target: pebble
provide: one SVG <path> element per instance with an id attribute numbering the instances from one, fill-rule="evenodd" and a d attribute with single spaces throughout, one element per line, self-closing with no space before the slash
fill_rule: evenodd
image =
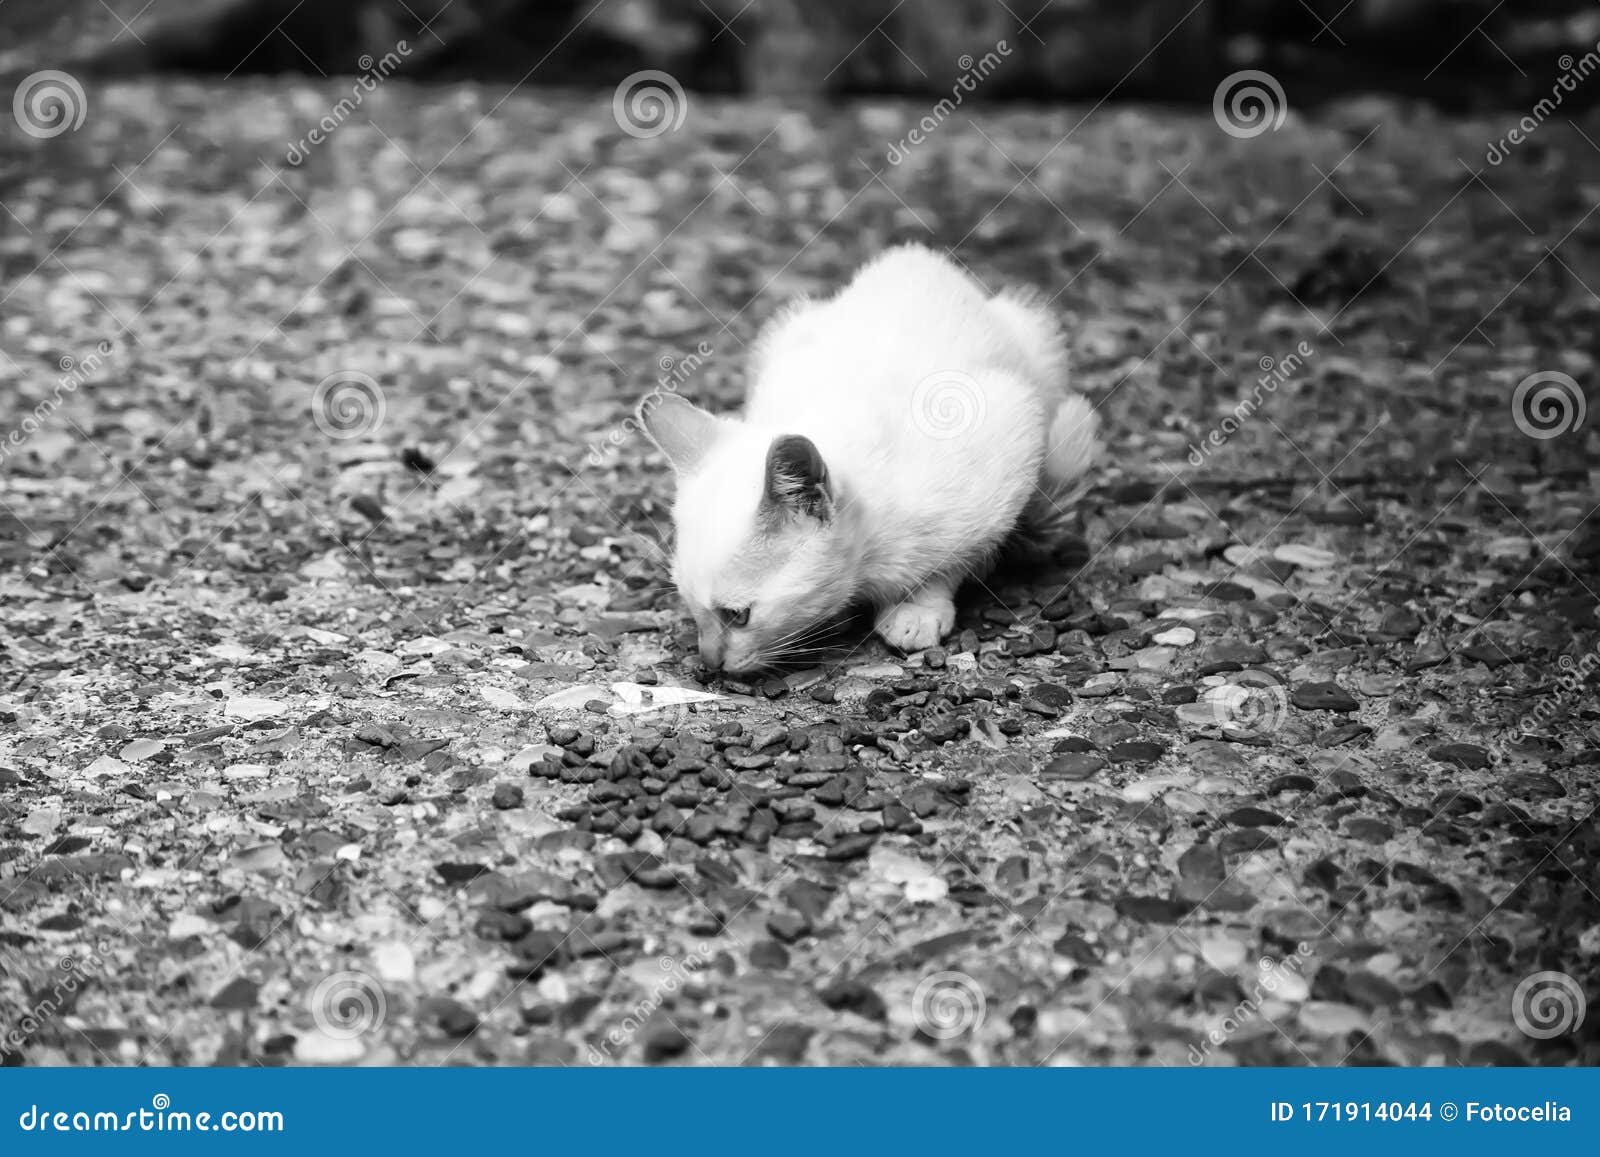
<path id="1" fill-rule="evenodd" d="M 749 961 L 752 967 L 770 971 L 780 971 L 787 968 L 790 962 L 790 954 L 782 944 L 772 940 L 763 940 L 753 944 L 749 952 Z"/>
<path id="2" fill-rule="evenodd" d="M 812 923 L 803 916 L 795 912 L 780 911 L 770 914 L 766 922 L 767 930 L 779 941 L 790 945 L 812 932 Z"/>
<path id="3" fill-rule="evenodd" d="M 826 851 L 826 858 L 831 861 L 841 862 L 861 858 L 870 852 L 876 839 L 872 834 L 854 833 L 840 838 Z"/>
<path id="4" fill-rule="evenodd" d="M 1116 744 L 1107 753 L 1110 760 L 1117 763 L 1126 762 L 1148 763 L 1159 759 L 1165 750 L 1165 745 L 1157 741 L 1142 740 L 1144 741 L 1129 741 Z"/>
<path id="5" fill-rule="evenodd" d="M 295 1039 L 294 1058 L 297 1063 L 309 1065 L 346 1065 L 355 1063 L 365 1057 L 366 1047 L 359 1037 L 337 1037 L 328 1035 L 318 1030 L 313 1030 Z"/>
<path id="6" fill-rule="evenodd" d="M 1299 684 L 1291 692 L 1291 701 L 1295 706 L 1304 710 L 1327 710 L 1339 712 L 1354 712 L 1360 704 L 1347 690 L 1332 682 L 1312 682 Z"/>
<path id="7" fill-rule="evenodd" d="M 390 984 L 408 984 L 414 982 L 416 975 L 415 958 L 409 946 L 402 942 L 394 941 L 378 945 L 373 951 L 372 958 L 374 972 L 380 981 Z"/>
<path id="8" fill-rule="evenodd" d="M 1303 544 L 1283 544 L 1274 549 L 1272 557 L 1281 562 L 1307 569 L 1326 569 L 1335 565 L 1337 558 L 1331 551 Z"/>
<path id="9" fill-rule="evenodd" d="M 1253 827 L 1251 828 L 1281 826 L 1289 822 L 1276 813 L 1255 806 L 1245 806 L 1230 811 L 1222 817 L 1224 822 L 1240 827 Z"/>
<path id="10" fill-rule="evenodd" d="M 1181 648 L 1192 645 L 1197 640 L 1197 634 L 1192 628 L 1185 626 L 1178 626 L 1159 632 L 1153 636 L 1153 642 L 1164 646 Z"/>
<path id="11" fill-rule="evenodd" d="M 827 1007 L 836 1011 L 848 1011 L 868 1019 L 887 1021 L 887 1005 L 881 996 L 871 987 L 860 981 L 852 979 L 843 979 L 822 989 L 818 996 Z"/>
<path id="12" fill-rule="evenodd" d="M 1365 1032 L 1370 1030 L 1370 1022 L 1366 1014 L 1352 1005 L 1326 1001 L 1307 1001 L 1299 1010 L 1300 1025 L 1308 1031 L 1319 1036 L 1342 1036 L 1351 1032 Z"/>
<path id="13" fill-rule="evenodd" d="M 1107 766 L 1106 760 L 1097 755 L 1080 752 L 1070 752 L 1054 756 L 1043 767 L 1040 772 L 1041 776 L 1047 780 L 1079 782 L 1089 779 Z"/>
<path id="14" fill-rule="evenodd" d="M 1490 757 L 1488 751 L 1481 746 L 1467 743 L 1449 743 L 1432 748 L 1428 753 L 1430 758 L 1440 762 L 1452 764 L 1469 769 L 1481 769 L 1490 766 Z"/>
<path id="15" fill-rule="evenodd" d="M 683 1054 L 690 1048 L 692 1043 L 688 1036 L 677 1025 L 669 1023 L 652 1029 L 646 1036 L 643 1046 L 643 1059 L 648 1064 L 657 1064 Z"/>

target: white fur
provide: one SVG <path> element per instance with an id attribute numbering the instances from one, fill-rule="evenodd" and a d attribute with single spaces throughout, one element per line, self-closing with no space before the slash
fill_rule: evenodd
<path id="1" fill-rule="evenodd" d="M 991 297 L 951 260 L 924 248 L 906 245 L 879 256 L 834 298 L 791 306 L 766 329 L 755 348 L 744 421 L 711 420 L 678 403 L 672 432 L 651 430 L 679 467 L 675 580 L 700 625 L 702 656 L 737 672 L 774 662 L 809 641 L 808 631 L 862 598 L 878 609 L 878 633 L 904 651 L 933 645 L 954 626 L 953 592 L 965 575 L 981 571 L 1024 515 L 1062 502 L 1090 465 L 1098 447 L 1097 422 L 1088 402 L 1066 390 L 1066 355 L 1058 329 L 1032 295 L 1010 291 Z M 781 435 L 802 435 L 813 441 L 827 467 L 831 507 L 823 517 L 762 518 L 767 448 Z M 751 608 L 749 627 L 725 627 L 713 607 Z M 684 416 L 699 423 L 693 453 L 685 453 L 679 427 Z"/>

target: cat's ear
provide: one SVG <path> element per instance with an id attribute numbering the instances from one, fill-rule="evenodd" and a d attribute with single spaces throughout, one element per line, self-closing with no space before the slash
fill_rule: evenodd
<path id="1" fill-rule="evenodd" d="M 770 508 L 786 513 L 802 514 L 827 521 L 833 514 L 833 500 L 826 464 L 814 443 L 802 435 L 785 435 L 774 439 L 769 448 L 765 466 L 765 504 Z"/>
<path id="2" fill-rule="evenodd" d="M 689 473 L 715 441 L 728 423 L 676 395 L 653 391 L 640 402 L 636 412 L 641 425 L 652 441 L 666 456 L 679 475 Z"/>

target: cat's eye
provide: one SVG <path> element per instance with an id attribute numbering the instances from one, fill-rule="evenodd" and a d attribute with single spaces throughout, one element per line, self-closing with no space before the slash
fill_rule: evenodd
<path id="1" fill-rule="evenodd" d="M 716 613 L 725 627 L 742 628 L 748 625 L 750 617 L 750 607 L 746 606 L 742 608 L 732 608 L 722 607 L 716 608 Z"/>

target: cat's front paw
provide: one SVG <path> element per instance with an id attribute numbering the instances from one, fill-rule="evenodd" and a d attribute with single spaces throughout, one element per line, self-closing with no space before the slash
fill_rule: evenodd
<path id="1" fill-rule="evenodd" d="M 878 614 L 875 630 L 888 644 L 904 652 L 914 652 L 936 645 L 954 626 L 956 614 L 953 602 L 948 599 L 934 602 L 920 602 L 908 601 L 886 608 Z"/>

